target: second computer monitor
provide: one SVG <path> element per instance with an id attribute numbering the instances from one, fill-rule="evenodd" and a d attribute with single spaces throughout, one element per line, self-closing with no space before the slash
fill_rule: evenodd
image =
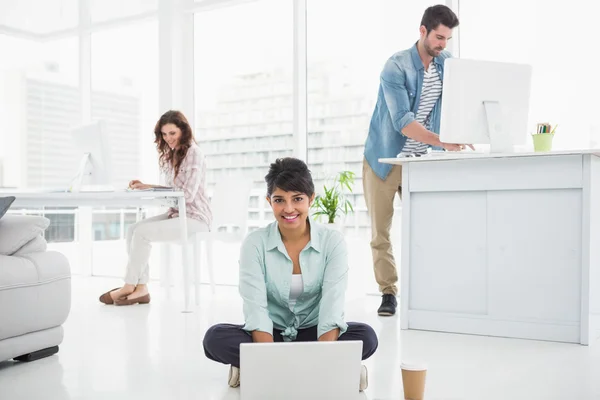
<path id="1" fill-rule="evenodd" d="M 111 184 L 112 178 L 112 160 L 104 121 L 98 121 L 86 125 L 80 126 L 72 130 L 72 138 L 79 158 L 80 158 L 77 175 L 71 187 L 71 191 L 95 191 L 114 190 Z"/>
<path id="2" fill-rule="evenodd" d="M 513 152 L 513 146 L 525 144 L 528 134 L 528 124 L 532 69 L 530 65 L 487 61 L 452 58 L 445 61 L 442 100 L 440 140 L 446 143 L 469 144 L 490 144 L 491 152 Z"/>

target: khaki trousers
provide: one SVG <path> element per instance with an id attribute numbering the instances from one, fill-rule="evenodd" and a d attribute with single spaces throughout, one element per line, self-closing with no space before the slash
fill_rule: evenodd
<path id="1" fill-rule="evenodd" d="M 364 195 L 371 223 L 371 240 L 370 244 L 372 251 L 374 274 L 380 290 L 383 294 L 390 294 L 397 295 L 397 288 L 398 274 L 390 239 L 390 233 L 394 211 L 393 202 L 397 192 L 401 199 L 402 167 L 395 164 L 385 180 L 380 179 L 373 171 L 365 158 L 363 164 L 363 183 Z"/>

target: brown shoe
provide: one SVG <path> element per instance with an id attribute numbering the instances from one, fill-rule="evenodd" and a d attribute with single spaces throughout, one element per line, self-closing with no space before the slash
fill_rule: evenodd
<path id="1" fill-rule="evenodd" d="M 99 301 L 103 303 L 108 305 L 112 305 L 114 302 L 111 296 L 110 295 L 111 292 L 122 288 L 118 287 L 117 287 L 103 294 L 99 297 Z"/>
<path id="2" fill-rule="evenodd" d="M 114 304 L 117 306 L 124 306 L 131 305 L 139 303 L 140 304 L 148 304 L 150 301 L 150 296 L 151 295 L 147 294 L 146 295 L 133 299 L 122 298 L 115 301 Z"/>

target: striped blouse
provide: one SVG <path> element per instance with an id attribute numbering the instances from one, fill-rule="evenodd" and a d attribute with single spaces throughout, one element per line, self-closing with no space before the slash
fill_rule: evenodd
<path id="1" fill-rule="evenodd" d="M 177 177 L 174 177 L 174 169 L 170 166 L 162 171 L 165 173 L 167 187 L 168 186 L 184 192 L 186 204 L 187 217 L 191 218 L 204 222 L 210 227 L 212 222 L 212 214 L 206 191 L 206 165 L 205 158 L 200 149 L 194 142 L 188 150 L 186 155 L 181 164 Z M 168 212 L 169 218 L 178 217 L 178 209 L 175 207 L 171 207 Z"/>

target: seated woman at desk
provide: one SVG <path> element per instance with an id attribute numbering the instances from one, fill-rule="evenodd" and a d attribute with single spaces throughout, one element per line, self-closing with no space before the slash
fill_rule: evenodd
<path id="1" fill-rule="evenodd" d="M 159 164 L 161 172 L 165 174 L 168 186 L 184 192 L 188 219 L 187 225 L 189 235 L 199 232 L 209 231 L 212 217 L 208 200 L 205 191 L 205 177 L 206 169 L 204 157 L 195 141 L 191 128 L 185 116 L 180 111 L 169 111 L 161 116 L 154 129 L 155 141 L 159 155 Z M 148 262 L 150 257 L 151 243 L 156 242 L 177 240 L 180 236 L 179 214 L 177 208 L 170 208 L 166 213 L 150 218 L 145 219 L 130 226 L 128 230 L 126 243 L 128 256 L 124 286 L 107 292 L 100 296 L 100 301 L 106 304 L 125 305 L 149 303 L 150 297 L 147 285 L 149 278 L 149 269 Z M 146 184 L 138 180 L 133 180 L 128 184 L 131 189 L 147 189 L 163 186 Z"/>
<path id="2" fill-rule="evenodd" d="M 314 186 L 310 172 L 303 161 L 292 158 L 283 158 L 274 162 L 265 178 L 267 185 L 267 200 L 271 206 L 276 221 L 265 227 L 249 234 L 242 245 L 239 263 L 239 289 L 243 302 L 245 325 L 220 324 L 213 326 L 206 332 L 203 342 L 205 354 L 210 359 L 230 366 L 229 386 L 238 387 L 240 378 L 240 343 L 267 342 L 361 340 L 363 344 L 362 360 L 369 358 L 377 350 L 378 340 L 373 328 L 365 324 L 344 321 L 344 306 L 348 275 L 347 247 L 342 234 L 315 222 L 309 218 L 309 208 L 315 197 Z M 367 385 L 367 372 L 363 365 L 360 386 L 363 391 Z"/>

